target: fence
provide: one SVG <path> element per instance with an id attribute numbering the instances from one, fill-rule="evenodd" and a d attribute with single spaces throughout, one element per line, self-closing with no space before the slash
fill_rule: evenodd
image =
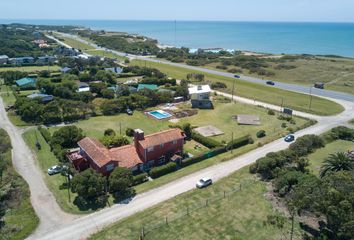
<path id="1" fill-rule="evenodd" d="M 156 223 L 142 226 L 141 231 L 139 237 L 140 240 L 144 240 L 147 234 L 148 234 L 159 228 L 167 227 L 173 222 L 182 218 L 190 216 L 192 213 L 204 208 L 206 208 L 211 205 L 217 203 L 221 201 L 228 201 L 230 196 L 237 192 L 239 192 L 248 187 L 255 184 L 260 184 L 256 179 L 253 181 L 249 181 L 244 183 L 240 183 L 237 187 L 230 191 L 225 191 L 221 192 L 217 197 L 207 198 L 196 204 L 188 206 L 183 210 L 177 213 L 165 217 Z"/>

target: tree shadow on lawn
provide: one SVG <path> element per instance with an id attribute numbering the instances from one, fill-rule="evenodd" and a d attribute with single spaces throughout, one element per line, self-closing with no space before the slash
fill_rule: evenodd
<path id="1" fill-rule="evenodd" d="M 136 195 L 136 193 L 134 189 L 130 189 L 126 192 L 120 193 L 112 193 L 114 199 L 113 203 L 116 204 L 129 204 L 133 199 Z"/>

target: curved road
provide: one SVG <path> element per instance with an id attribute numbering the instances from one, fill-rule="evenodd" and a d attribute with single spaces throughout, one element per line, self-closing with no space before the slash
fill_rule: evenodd
<path id="1" fill-rule="evenodd" d="M 37 232 L 41 232 L 47 229 L 73 220 L 74 216 L 65 213 L 61 210 L 56 201 L 55 198 L 46 185 L 40 169 L 31 151 L 22 138 L 22 130 L 14 126 L 9 120 L 5 110 L 2 98 L 0 96 L 0 127 L 6 130 L 10 137 L 13 149 L 12 156 L 13 164 L 16 170 L 25 180 L 29 186 L 31 194 L 31 202 L 37 215 L 40 220 L 40 224 L 36 231 Z"/>
<path id="2" fill-rule="evenodd" d="M 102 50 L 116 54 L 120 56 L 124 56 L 132 59 L 136 59 L 153 62 L 159 63 L 163 63 L 169 65 L 203 72 L 226 77 L 234 78 L 234 74 L 215 70 L 178 63 L 174 63 L 169 61 L 156 59 L 151 57 L 142 56 L 127 54 L 113 50 L 101 47 L 93 43 L 87 41 L 74 35 L 62 33 L 57 33 L 66 37 L 71 38 L 91 46 L 97 49 Z M 298 92 L 306 94 L 310 94 L 310 92 L 315 95 L 324 97 L 329 98 L 354 102 L 354 95 L 349 94 L 330 90 L 320 89 L 315 88 L 311 86 L 297 85 L 288 83 L 280 82 L 275 82 L 275 88 Z M 265 84 L 265 80 L 258 78 L 244 75 L 240 75 L 241 80 L 259 84 Z M 66 45 L 65 43 L 61 42 L 57 39 L 50 36 L 46 36 L 51 38 L 56 41 L 60 42 L 61 44 Z"/>
<path id="3" fill-rule="evenodd" d="M 70 215 L 63 212 L 57 204 L 53 195 L 46 186 L 41 172 L 37 165 L 36 160 L 22 138 L 21 134 L 21 130 L 12 125 L 8 118 L 3 105 L 2 99 L 0 97 L 0 127 L 2 127 L 9 133 L 13 146 L 13 162 L 16 169 L 24 178 L 28 182 L 31 192 L 31 201 L 34 208 L 40 219 L 40 226 L 28 239 L 46 239 L 51 240 L 56 239 L 61 240 L 82 239 L 87 237 L 91 234 L 116 221 L 132 215 L 147 208 L 169 199 L 184 192 L 194 189 L 197 180 L 206 175 L 210 176 L 216 181 L 252 163 L 269 152 L 278 151 L 287 148 L 289 144 L 280 139 L 249 152 L 241 156 L 220 164 L 209 167 L 152 190 L 136 196 L 129 203 L 119 204 L 85 216 L 79 217 Z M 314 118 L 319 122 L 315 125 L 296 133 L 297 137 L 309 134 L 320 134 L 338 125 L 346 125 L 348 121 L 354 117 L 354 101 L 348 102 L 341 100 L 334 100 L 345 107 L 345 111 L 336 116 L 328 117 L 319 117 L 303 113 L 296 112 L 297 115 L 307 117 Z M 257 105 L 261 104 L 266 107 L 277 109 L 280 107 L 237 97 L 234 100 Z"/>

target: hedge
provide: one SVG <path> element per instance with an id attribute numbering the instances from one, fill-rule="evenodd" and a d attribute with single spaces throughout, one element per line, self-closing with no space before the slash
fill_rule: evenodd
<path id="1" fill-rule="evenodd" d="M 213 148 L 220 147 L 222 144 L 219 142 L 213 139 L 206 137 L 205 137 L 198 133 L 192 132 L 191 138 L 197 142 L 203 145 L 208 148 Z"/>
<path id="2" fill-rule="evenodd" d="M 47 143 L 49 144 L 51 140 L 52 139 L 51 134 L 47 129 L 40 126 L 38 126 L 38 129 L 41 134 Z"/>
<path id="3" fill-rule="evenodd" d="M 246 135 L 246 136 L 239 138 L 229 142 L 226 147 L 227 150 L 229 150 L 241 147 L 249 144 L 253 144 L 254 142 L 250 135 Z"/>
<path id="4" fill-rule="evenodd" d="M 221 147 L 215 148 L 214 150 L 209 152 L 205 154 L 203 154 L 186 159 L 181 162 L 181 166 L 184 167 L 197 163 L 212 157 L 225 152 L 227 151 L 225 147 L 223 146 Z"/>
<path id="5" fill-rule="evenodd" d="M 148 177 L 147 173 L 143 173 L 139 174 L 135 176 L 133 176 L 133 184 L 134 186 L 145 182 L 148 181 Z"/>
<path id="6" fill-rule="evenodd" d="M 172 162 L 171 162 L 167 164 L 159 167 L 152 168 L 150 171 L 149 175 L 153 178 L 157 178 L 169 173 L 170 173 L 177 170 L 176 165 L 176 163 Z"/>

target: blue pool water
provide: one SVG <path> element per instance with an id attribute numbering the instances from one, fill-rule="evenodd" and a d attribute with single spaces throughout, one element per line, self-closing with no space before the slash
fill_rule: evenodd
<path id="1" fill-rule="evenodd" d="M 164 111 L 160 110 L 155 110 L 157 111 L 152 111 L 148 112 L 148 114 L 158 119 L 163 119 L 171 117 L 172 115 Z"/>

